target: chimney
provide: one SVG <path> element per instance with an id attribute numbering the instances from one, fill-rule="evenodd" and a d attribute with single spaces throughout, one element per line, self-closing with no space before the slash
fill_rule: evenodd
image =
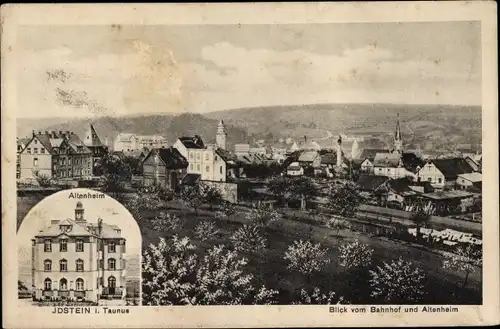
<path id="1" fill-rule="evenodd" d="M 101 237 L 102 233 L 102 224 L 103 220 L 104 219 L 100 218 L 98 220 L 98 236 Z"/>
<path id="2" fill-rule="evenodd" d="M 307 142 L 307 137 L 308 136 L 304 135 L 304 142 Z"/>
<path id="3" fill-rule="evenodd" d="M 33 129 L 32 131 L 32 135 L 34 138 L 35 134 L 35 131 Z"/>
<path id="4" fill-rule="evenodd" d="M 337 146 L 336 163 L 337 167 L 340 167 L 342 162 L 342 152 L 341 147 L 342 139 L 340 135 L 339 134 L 339 138 L 337 142 Z"/>

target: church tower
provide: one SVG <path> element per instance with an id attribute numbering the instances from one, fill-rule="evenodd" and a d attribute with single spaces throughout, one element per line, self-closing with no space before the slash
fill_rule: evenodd
<path id="1" fill-rule="evenodd" d="M 403 152 L 403 143 L 400 126 L 399 113 L 397 115 L 397 124 L 394 139 L 394 152 L 396 152 L 400 154 Z"/>
<path id="2" fill-rule="evenodd" d="M 225 131 L 225 126 L 223 120 L 221 119 L 219 123 L 217 128 L 216 139 L 216 143 L 217 147 L 225 150 L 226 148 L 226 141 L 227 135 Z"/>
<path id="3" fill-rule="evenodd" d="M 342 142 L 342 138 L 339 134 L 339 137 L 337 141 L 336 154 L 336 164 L 337 168 L 340 168 L 342 164 L 342 151 L 341 146 Z"/>

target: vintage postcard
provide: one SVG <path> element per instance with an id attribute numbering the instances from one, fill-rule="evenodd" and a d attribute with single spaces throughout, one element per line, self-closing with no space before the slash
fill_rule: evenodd
<path id="1" fill-rule="evenodd" d="M 6 5 L 1 7 L 2 239 L 4 328 L 96 328 L 285 327 L 491 325 L 500 323 L 497 48 L 496 2 L 438 2 L 208 4 L 124 4 Z"/>

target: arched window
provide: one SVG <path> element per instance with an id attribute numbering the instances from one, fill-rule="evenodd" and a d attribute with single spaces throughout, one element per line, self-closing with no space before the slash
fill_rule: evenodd
<path id="1" fill-rule="evenodd" d="M 79 272 L 83 272 L 84 270 L 84 261 L 82 259 L 78 259 L 77 261 L 76 259 L 76 271 Z"/>
<path id="2" fill-rule="evenodd" d="M 63 259 L 61 260 L 60 261 L 60 272 L 66 272 L 68 271 L 67 264 L 67 260 Z"/>
<path id="3" fill-rule="evenodd" d="M 114 258 L 110 258 L 109 260 L 108 258 L 108 270 L 116 270 L 116 260 Z"/>
<path id="4" fill-rule="evenodd" d="M 62 290 L 68 290 L 67 281 L 65 278 L 62 278 L 59 283 L 59 289 Z"/>
<path id="5" fill-rule="evenodd" d="M 78 278 L 76 281 L 76 290 L 79 291 L 83 291 L 84 289 L 84 280 L 82 278 Z"/>
<path id="6" fill-rule="evenodd" d="M 50 272 L 51 270 L 52 265 L 52 261 L 48 259 L 47 259 L 45 260 L 44 261 L 44 271 L 46 272 Z"/>
<path id="7" fill-rule="evenodd" d="M 51 279 L 47 278 L 44 281 L 44 290 L 52 290 L 52 283 Z"/>

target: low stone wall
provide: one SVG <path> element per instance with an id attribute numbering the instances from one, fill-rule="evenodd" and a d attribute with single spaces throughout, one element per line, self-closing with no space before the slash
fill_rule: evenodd
<path id="1" fill-rule="evenodd" d="M 201 181 L 202 184 L 216 188 L 221 194 L 223 199 L 226 201 L 233 203 L 238 203 L 238 185 L 235 183 L 224 182 L 212 181 Z"/>

